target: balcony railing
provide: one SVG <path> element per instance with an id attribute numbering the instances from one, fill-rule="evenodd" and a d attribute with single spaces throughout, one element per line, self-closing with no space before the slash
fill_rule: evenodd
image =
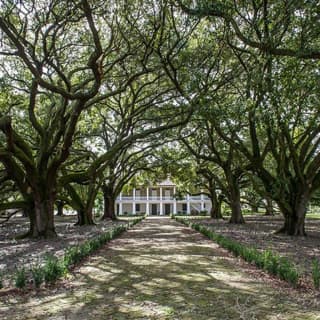
<path id="1" fill-rule="evenodd" d="M 122 196 L 121 199 L 123 201 L 162 201 L 167 200 L 172 201 L 176 199 L 172 196 L 162 196 L 162 198 L 159 196 L 148 196 L 150 197 L 142 196 L 136 196 L 135 198 L 132 196 Z M 210 199 L 206 196 L 202 196 L 204 197 L 202 199 L 200 195 L 198 196 L 189 196 L 189 199 L 188 197 L 178 198 L 177 201 L 195 201 L 208 200 Z M 118 195 L 117 200 L 120 200 L 120 198 Z"/>

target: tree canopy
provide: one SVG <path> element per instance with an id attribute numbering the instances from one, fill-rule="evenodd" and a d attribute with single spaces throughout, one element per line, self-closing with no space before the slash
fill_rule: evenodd
<path id="1" fill-rule="evenodd" d="M 231 206 L 233 224 L 244 222 L 241 212 L 241 197 L 250 190 L 266 200 L 275 202 L 284 215 L 284 227 L 278 231 L 293 235 L 305 235 L 304 224 L 307 205 L 320 188 L 319 65 L 320 53 L 319 30 L 319 4 L 314 1 L 197 1 L 181 0 L 143 1 L 115 0 L 108 3 L 88 0 L 70 1 L 4 1 L 0 4 L 0 187 L 0 209 L 22 208 L 30 219 L 29 237 L 55 237 L 54 206 L 63 203 L 71 205 L 78 213 L 78 224 L 93 224 L 92 211 L 99 192 L 104 194 L 104 217 L 115 218 L 114 201 L 121 189 L 137 173 L 160 167 L 190 185 L 203 185 L 214 204 L 212 216 L 220 216 L 221 199 Z M 187 173 L 179 171 L 180 163 Z"/>

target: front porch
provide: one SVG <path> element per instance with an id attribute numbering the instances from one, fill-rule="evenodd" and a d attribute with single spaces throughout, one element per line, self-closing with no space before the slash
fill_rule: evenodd
<path id="1" fill-rule="evenodd" d="M 116 211 L 118 215 L 137 214 L 145 214 L 149 216 L 160 216 L 180 213 L 185 214 L 189 214 L 198 213 L 205 210 L 209 212 L 210 206 L 210 202 L 204 199 L 201 201 L 186 201 L 164 200 L 161 202 L 157 202 L 153 200 L 146 202 L 140 202 L 139 200 L 135 200 L 135 202 L 126 202 L 122 201 L 117 203 Z"/>

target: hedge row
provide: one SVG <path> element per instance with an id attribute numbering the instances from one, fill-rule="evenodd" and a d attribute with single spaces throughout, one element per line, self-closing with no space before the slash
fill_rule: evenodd
<path id="1" fill-rule="evenodd" d="M 113 229 L 86 241 L 81 244 L 67 248 L 63 257 L 59 258 L 51 254 L 46 255 L 44 263 L 40 265 L 41 264 L 32 265 L 28 270 L 24 267 L 17 269 L 14 276 L 14 285 L 18 288 L 23 288 L 26 286 L 29 279 L 29 274 L 33 279 L 29 281 L 38 289 L 42 283 L 51 284 L 58 279 L 65 275 L 71 270 L 73 266 L 77 264 L 85 258 L 100 248 L 109 241 L 115 238 L 134 225 L 144 219 L 144 217 L 140 217 L 130 221 L 126 224 L 122 224 L 113 228 Z M 1 275 L 0 276 L 0 289 L 3 285 Z"/>
<path id="2" fill-rule="evenodd" d="M 222 247 L 232 252 L 235 256 L 239 256 L 248 262 L 256 265 L 257 267 L 265 270 L 271 274 L 278 276 L 279 278 L 288 282 L 292 285 L 296 287 L 297 286 L 300 275 L 295 265 L 286 258 L 282 257 L 275 253 L 270 250 L 263 251 L 259 251 L 255 248 L 244 245 L 224 236 L 217 234 L 205 226 L 198 223 L 193 223 L 182 218 L 175 217 L 176 220 L 192 228 L 201 233 L 210 239 L 218 243 Z"/>

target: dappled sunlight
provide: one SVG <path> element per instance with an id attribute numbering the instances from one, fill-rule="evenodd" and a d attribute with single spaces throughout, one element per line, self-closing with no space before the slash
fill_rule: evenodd
<path id="1" fill-rule="evenodd" d="M 98 251 L 97 255 L 91 257 L 75 270 L 73 278 L 66 287 L 61 286 L 53 290 L 40 291 L 37 297 L 33 297 L 29 300 L 19 297 L 6 305 L 0 304 L 1 312 L 15 309 L 16 319 L 43 319 L 44 315 L 49 319 L 71 319 L 84 320 L 89 318 L 100 319 L 230 319 L 288 319 L 301 319 L 310 313 L 309 319 L 315 320 L 319 310 L 303 310 L 296 301 L 279 290 L 275 290 L 262 281 L 252 278 L 243 272 L 237 263 L 238 260 L 201 235 L 168 219 L 146 220 L 134 229 L 127 232 Z M 24 308 L 33 308 L 32 318 L 25 315 Z"/>
<path id="2" fill-rule="evenodd" d="M 246 223 L 241 225 L 236 225 L 230 224 L 225 220 L 221 220 L 203 219 L 200 223 L 205 225 L 215 232 L 236 240 L 246 245 L 255 247 L 260 250 L 264 250 L 268 249 L 278 253 L 282 256 L 287 257 L 296 264 L 297 264 L 300 271 L 310 278 L 312 263 L 312 258 L 320 256 L 320 219 L 306 219 L 306 227 L 307 237 L 295 237 L 282 234 L 275 234 L 275 231 L 279 230 L 283 224 L 283 220 L 282 216 L 269 216 L 253 215 L 251 216 L 246 216 Z M 303 255 L 297 253 L 303 251 Z"/>

